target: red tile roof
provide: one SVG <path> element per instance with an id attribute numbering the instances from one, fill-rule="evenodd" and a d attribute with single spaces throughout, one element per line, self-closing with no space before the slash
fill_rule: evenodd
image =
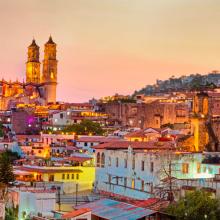
<path id="1" fill-rule="evenodd" d="M 101 143 L 110 142 L 114 142 L 120 140 L 117 138 L 101 137 L 94 136 L 91 136 L 87 137 L 81 137 L 76 141 L 79 142 L 96 142 Z"/>
<path id="2" fill-rule="evenodd" d="M 80 208 L 80 209 L 72 211 L 68 213 L 62 215 L 62 218 L 67 219 L 76 217 L 82 215 L 86 213 L 91 212 L 91 209 L 87 208 Z"/>
<path id="3" fill-rule="evenodd" d="M 139 142 L 121 141 L 116 141 L 118 142 L 113 142 L 100 144 L 96 146 L 92 147 L 95 149 L 127 149 L 129 146 L 134 149 L 169 149 L 173 148 L 174 150 L 174 143 L 173 141 L 161 142 L 152 141 L 146 142 Z"/>
<path id="4" fill-rule="evenodd" d="M 167 130 L 167 128 L 161 128 L 163 129 L 159 128 L 152 128 L 151 127 L 137 131 L 132 132 L 127 134 L 127 135 L 124 136 L 127 137 L 146 137 L 148 133 L 149 134 L 153 133 L 157 134 L 160 134 Z"/>
<path id="5" fill-rule="evenodd" d="M 68 157 L 64 158 L 64 161 L 71 161 L 78 162 L 82 163 L 89 160 L 92 160 L 92 158 L 86 157 L 72 156 L 70 157 Z"/>
<path id="6" fill-rule="evenodd" d="M 81 170 L 77 169 L 71 169 L 67 167 L 65 168 L 67 169 L 59 169 L 59 167 L 51 169 L 48 167 L 47 169 L 38 167 L 30 166 L 31 167 L 23 166 L 19 166 L 21 167 L 16 167 L 17 170 L 27 171 L 31 172 L 46 173 L 62 173 L 66 172 L 77 173 L 83 172 Z"/>

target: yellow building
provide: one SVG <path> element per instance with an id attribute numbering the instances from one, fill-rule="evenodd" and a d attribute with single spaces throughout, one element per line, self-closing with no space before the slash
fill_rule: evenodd
<path id="1" fill-rule="evenodd" d="M 90 166 L 91 161 L 83 162 L 83 166 L 81 163 L 76 166 L 43 166 L 25 165 L 17 167 L 15 169 L 16 180 L 28 183 L 41 182 L 48 183 L 49 185 L 52 181 L 55 185 L 55 183 L 62 183 L 63 185 L 63 190 L 67 193 L 71 193 L 75 192 L 76 188 L 76 184 L 78 188 L 78 191 L 83 191 L 92 190 L 95 179 L 95 168 L 94 166 Z"/>

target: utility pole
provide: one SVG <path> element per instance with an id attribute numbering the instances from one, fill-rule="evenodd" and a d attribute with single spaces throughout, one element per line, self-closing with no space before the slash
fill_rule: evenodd
<path id="1" fill-rule="evenodd" d="M 60 191 L 60 189 L 61 191 L 60 186 L 57 187 L 58 193 L 58 201 L 59 211 L 61 211 L 61 204 Z"/>
<path id="2" fill-rule="evenodd" d="M 78 200 L 77 202 L 78 197 L 77 199 L 78 195 L 78 183 L 76 183 L 76 195 L 75 202 L 75 206 L 77 206 L 77 205 Z"/>

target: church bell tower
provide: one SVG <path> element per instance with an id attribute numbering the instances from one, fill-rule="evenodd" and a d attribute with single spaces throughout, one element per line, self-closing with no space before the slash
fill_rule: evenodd
<path id="1" fill-rule="evenodd" d="M 31 44 L 28 48 L 28 59 L 26 63 L 26 82 L 29 83 L 40 83 L 40 70 L 39 53 L 39 47 L 36 43 L 34 39 L 33 40 Z"/>
<path id="2" fill-rule="evenodd" d="M 58 62 L 56 58 L 56 45 L 53 41 L 51 35 L 47 43 L 45 44 L 44 53 L 43 67 L 42 78 L 41 82 L 43 83 L 44 87 L 44 93 L 47 103 L 55 103 L 56 101 L 56 97 L 57 77 L 57 64 Z"/>

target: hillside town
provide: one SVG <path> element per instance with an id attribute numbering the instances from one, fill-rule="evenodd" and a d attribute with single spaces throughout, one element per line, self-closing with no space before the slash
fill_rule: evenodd
<path id="1" fill-rule="evenodd" d="M 169 220 L 176 219 L 175 215 L 166 211 L 170 205 L 179 201 L 190 193 L 198 190 L 212 194 L 213 198 L 220 199 L 220 88 L 217 82 L 214 87 L 199 87 L 193 90 L 187 88 L 183 91 L 176 86 L 174 91 L 169 91 L 151 94 L 144 93 L 131 96 L 126 96 L 117 94 L 99 99 L 93 99 L 85 103 L 75 103 L 57 102 L 56 97 L 57 74 L 56 45 L 51 36 L 45 45 L 43 67 L 40 72 L 39 47 L 34 39 L 28 48 L 28 57 L 26 65 L 26 82 L 0 80 L 0 87 L 1 94 L 0 101 L 1 106 L 0 119 L 0 196 L 0 211 L 1 219 L 38 220 L 55 219 L 81 220 L 128 219 Z M 214 72 L 201 77 L 214 79 L 213 83 L 220 81 L 220 73 Z M 203 213 L 206 219 L 209 213 Z M 185 77 L 186 81 L 191 77 Z"/>

